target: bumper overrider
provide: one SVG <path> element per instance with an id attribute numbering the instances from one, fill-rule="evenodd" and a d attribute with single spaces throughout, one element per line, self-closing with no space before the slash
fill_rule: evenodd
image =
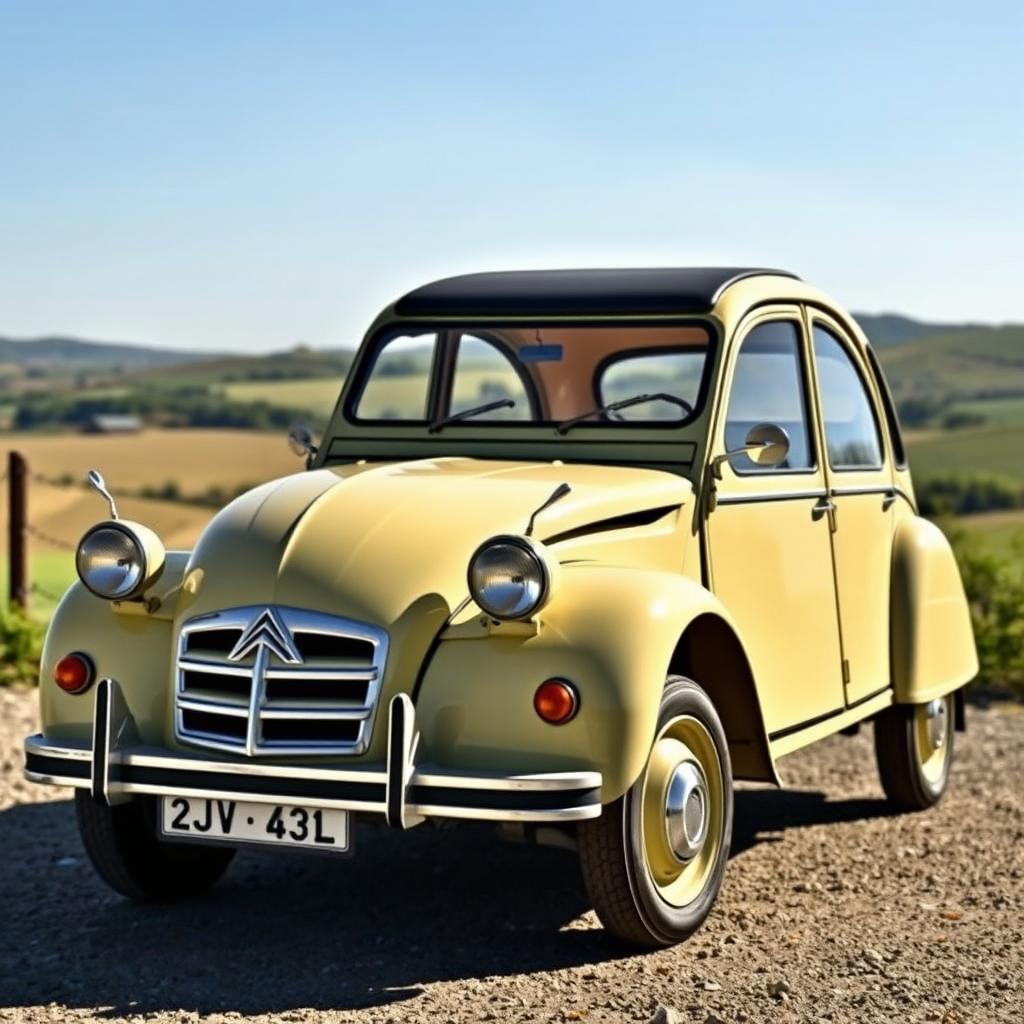
<path id="1" fill-rule="evenodd" d="M 407 694 L 399 694 L 390 701 L 387 764 L 344 768 L 274 764 L 264 760 L 215 760 L 142 744 L 118 682 L 104 678 L 97 684 L 92 745 L 54 742 L 39 734 L 27 738 L 25 776 L 30 781 L 89 789 L 96 800 L 113 806 L 137 795 L 158 795 L 320 806 L 383 816 L 392 827 L 408 828 L 428 818 L 465 819 L 544 823 L 571 822 L 600 816 L 601 773 L 580 771 L 527 774 L 470 774 L 414 761 L 418 743 L 414 704 Z"/>

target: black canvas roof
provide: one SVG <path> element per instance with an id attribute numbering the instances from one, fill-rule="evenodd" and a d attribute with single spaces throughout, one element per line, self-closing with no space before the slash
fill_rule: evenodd
<path id="1" fill-rule="evenodd" d="M 657 314 L 688 314 L 709 312 L 724 288 L 738 279 L 759 275 L 796 276 L 781 270 L 749 268 L 701 268 L 557 270 L 484 273 L 447 278 L 416 289 L 398 300 L 395 310 L 401 316 L 428 317 Z"/>

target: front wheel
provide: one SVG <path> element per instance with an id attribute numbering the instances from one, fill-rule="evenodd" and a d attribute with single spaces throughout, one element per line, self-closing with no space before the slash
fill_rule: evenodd
<path id="1" fill-rule="evenodd" d="M 98 874 L 112 889 L 134 900 L 148 902 L 171 902 L 190 898 L 203 893 L 221 878 L 234 855 L 234 849 L 162 842 L 156 836 L 156 799 L 145 797 L 111 807 L 96 802 L 87 791 L 77 790 L 75 796 L 76 813 L 80 835 L 89 858 Z"/>
<path id="2" fill-rule="evenodd" d="M 605 807 L 600 818 L 579 824 L 578 848 L 585 885 L 598 917 L 607 930 L 628 943 L 646 947 L 668 946 L 684 940 L 700 926 L 712 908 L 722 883 L 731 842 L 733 811 L 731 764 L 724 730 L 710 698 L 695 682 L 681 677 L 669 676 L 663 693 L 654 743 L 641 776 L 624 796 Z"/>
<path id="3" fill-rule="evenodd" d="M 874 725 L 876 757 L 881 783 L 885 794 L 894 805 L 906 810 L 923 810 L 937 803 L 947 788 L 953 754 L 954 724 L 954 695 L 949 695 L 926 703 L 911 705 L 892 705 L 876 716 Z"/>

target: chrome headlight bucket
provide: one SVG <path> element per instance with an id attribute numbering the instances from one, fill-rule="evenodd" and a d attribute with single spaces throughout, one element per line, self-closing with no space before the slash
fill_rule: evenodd
<path id="1" fill-rule="evenodd" d="M 110 520 L 98 524 L 89 529 L 79 543 L 76 553 L 76 569 L 83 584 L 95 595 L 103 599 L 119 601 L 138 597 L 163 569 L 165 558 L 164 546 L 155 533 L 142 525 L 123 520 Z"/>
<path id="2" fill-rule="evenodd" d="M 486 614 L 497 620 L 515 620 L 529 618 L 547 603 L 552 591 L 552 564 L 543 547 L 531 538 L 513 535 L 500 535 L 484 541 L 471 557 L 468 570 L 468 586 L 472 598 Z"/>

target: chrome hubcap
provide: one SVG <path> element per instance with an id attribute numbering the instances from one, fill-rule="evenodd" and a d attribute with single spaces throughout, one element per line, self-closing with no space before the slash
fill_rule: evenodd
<path id="1" fill-rule="evenodd" d="M 683 761 L 674 770 L 666 791 L 665 806 L 665 822 L 669 846 L 676 858 L 683 862 L 693 859 L 701 850 L 707 837 L 709 820 L 709 805 L 707 784 L 700 767 L 692 761 Z"/>
<path id="2" fill-rule="evenodd" d="M 933 750 L 938 751 L 944 745 L 947 729 L 947 712 L 946 701 L 939 698 L 928 703 L 926 711 L 928 739 Z"/>

